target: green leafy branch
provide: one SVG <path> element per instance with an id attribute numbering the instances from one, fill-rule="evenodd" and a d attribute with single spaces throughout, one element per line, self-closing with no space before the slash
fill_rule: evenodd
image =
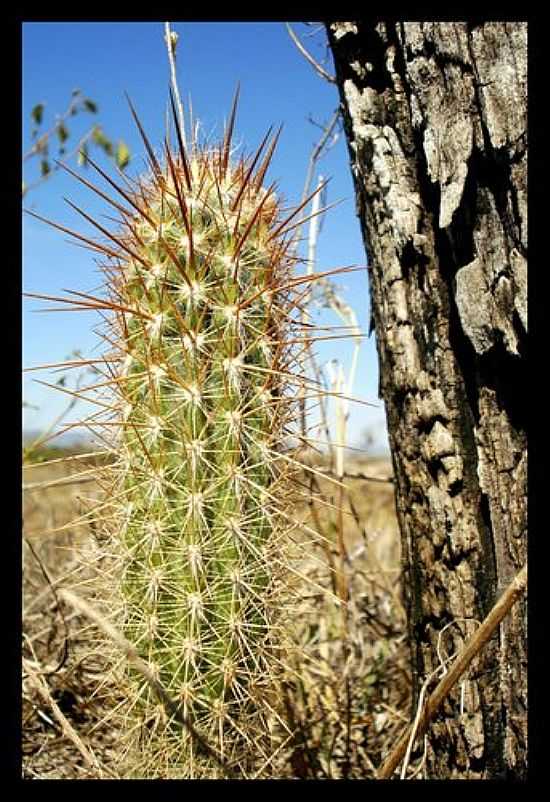
<path id="1" fill-rule="evenodd" d="M 31 116 L 33 127 L 31 133 L 33 144 L 23 156 L 23 163 L 35 158 L 40 160 L 40 177 L 29 185 L 23 179 L 22 192 L 23 196 L 47 179 L 59 169 L 59 165 L 52 162 L 51 151 L 57 147 L 57 161 L 64 165 L 76 154 L 80 166 L 87 166 L 89 145 L 93 145 L 103 150 L 109 157 L 114 159 L 118 168 L 124 170 L 129 163 L 131 154 L 125 142 L 121 139 L 115 144 L 105 133 L 99 123 L 93 124 L 72 149 L 68 150 L 67 143 L 71 135 L 68 123 L 69 119 L 82 112 L 97 115 L 98 107 L 96 102 L 84 96 L 79 89 L 74 89 L 68 106 L 64 113 L 56 116 L 55 124 L 49 129 L 42 132 L 41 128 L 44 120 L 45 103 L 38 103 L 31 109 Z"/>

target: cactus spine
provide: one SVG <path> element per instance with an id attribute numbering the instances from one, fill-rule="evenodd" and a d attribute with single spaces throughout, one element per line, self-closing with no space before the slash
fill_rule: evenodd
<path id="1" fill-rule="evenodd" d="M 128 191 L 109 180 L 131 208 L 112 202 L 120 213 L 120 226 L 105 245 L 93 241 L 92 248 L 104 251 L 107 299 L 80 301 L 112 312 L 105 337 L 112 351 L 105 373 L 107 417 L 105 429 L 116 457 L 109 489 L 110 517 L 124 632 L 196 731 L 222 760 L 247 777 L 253 764 L 269 759 L 267 730 L 274 711 L 269 689 L 284 658 L 280 622 L 285 587 L 289 526 L 284 508 L 289 491 L 290 462 L 280 450 L 296 410 L 296 396 L 290 391 L 301 355 L 292 341 L 304 288 L 292 275 L 295 262 L 287 235 L 304 203 L 285 219 L 273 185 L 265 189 L 263 182 L 278 136 L 265 138 L 254 157 L 233 162 L 231 150 L 237 95 L 222 144 L 214 148 L 185 149 L 172 102 L 178 145 L 173 152 L 167 144 L 161 165 L 132 110 L 148 151 L 150 172 Z M 157 744 L 155 758 L 143 763 L 144 776 L 220 776 L 218 766 L 191 736 L 165 717 L 154 727 L 148 744 Z M 129 673 L 130 706 L 139 719 L 152 722 L 159 707 L 143 677 Z"/>

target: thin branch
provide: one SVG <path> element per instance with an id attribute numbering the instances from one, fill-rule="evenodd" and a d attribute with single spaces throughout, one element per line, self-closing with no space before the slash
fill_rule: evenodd
<path id="1" fill-rule="evenodd" d="M 72 115 L 73 111 L 83 99 L 79 93 L 73 97 L 66 111 L 61 115 L 57 117 L 55 124 L 49 131 L 45 132 L 23 156 L 23 162 L 27 161 L 30 158 L 37 153 L 41 152 L 42 148 L 48 140 L 56 131 L 62 122 Z"/>
<path id="2" fill-rule="evenodd" d="M 67 739 L 71 741 L 81 754 L 87 766 L 95 772 L 99 777 L 103 777 L 106 770 L 101 765 L 96 757 L 85 745 L 82 740 L 64 715 L 50 692 L 46 682 L 29 660 L 23 658 L 23 667 L 27 678 L 37 691 L 44 704 L 49 707 L 53 715 L 59 724 L 63 733 Z"/>
<path id="3" fill-rule="evenodd" d="M 393 477 L 377 477 L 363 473 L 363 472 L 352 473 L 344 470 L 341 477 L 335 472 L 330 469 L 321 467 L 315 466 L 315 470 L 319 473 L 330 477 L 354 479 L 386 484 L 394 484 L 394 481 Z M 306 471 L 308 467 L 306 463 L 305 467 Z M 333 442 L 332 445 L 336 445 Z"/>
<path id="4" fill-rule="evenodd" d="M 323 134 L 311 153 L 303 191 L 301 204 L 304 205 L 308 196 L 313 178 L 315 167 L 339 117 L 339 111 L 337 110 L 324 130 Z M 315 267 L 315 258 L 316 242 L 319 230 L 318 221 L 320 198 L 320 191 L 314 196 L 313 207 L 310 225 L 307 270 L 307 275 L 312 277 Z M 311 349 L 311 341 L 306 341 L 306 349 L 313 372 L 318 379 L 321 374 Z M 300 398 L 302 435 L 305 435 L 306 421 L 306 406 L 304 388 L 302 388 L 302 398 Z M 321 398 L 320 403 L 322 425 L 328 436 L 328 428 L 325 399 Z M 291 243 L 295 248 L 299 240 L 303 225 L 307 218 L 303 218 L 298 224 L 292 237 Z M 302 324 L 306 325 L 309 315 L 304 307 L 301 318 Z M 319 176 L 318 190 L 322 188 L 323 182 L 322 177 Z M 332 461 L 332 446 L 329 439 L 329 447 Z"/>
<path id="5" fill-rule="evenodd" d="M 409 726 L 385 761 L 378 773 L 378 779 L 389 779 L 407 751 L 412 732 L 415 731 L 415 737 L 421 737 L 426 731 L 430 722 L 440 706 L 454 685 L 467 668 L 473 659 L 482 649 L 494 633 L 501 622 L 518 599 L 523 595 L 527 587 L 527 565 L 524 565 L 493 607 L 481 625 L 470 638 L 450 669 L 441 680 L 427 701 L 421 714 L 412 726 Z"/>
<path id="6" fill-rule="evenodd" d="M 62 652 L 56 667 L 48 671 L 42 672 L 42 676 L 49 676 L 55 674 L 60 671 L 65 664 L 67 660 L 69 652 L 69 635 L 68 624 L 59 601 L 55 587 L 43 562 L 30 541 L 26 537 L 23 533 L 24 540 L 32 555 L 37 563 L 44 578 L 55 600 L 55 608 L 60 614 L 63 623 L 64 635 Z M 25 611 L 22 616 L 25 617 Z"/>
<path id="7" fill-rule="evenodd" d="M 320 159 L 322 151 L 326 144 L 340 116 L 340 111 L 336 109 L 331 119 L 325 128 L 323 134 L 312 152 L 310 156 L 306 178 L 302 195 L 302 204 L 309 194 L 316 163 Z M 293 241 L 298 241 L 301 233 L 301 226 L 296 229 L 293 239 Z"/>
<path id="8" fill-rule="evenodd" d="M 307 275 L 312 276 L 314 272 L 317 240 L 319 228 L 318 224 L 319 220 L 318 215 L 320 204 L 320 191 L 313 198 L 308 244 Z M 306 393 L 305 386 L 302 384 L 300 396 L 301 420 L 301 428 L 302 436 L 305 437 L 306 429 Z M 309 320 L 309 313 L 307 310 L 307 302 L 311 293 L 311 285 L 307 293 L 301 315 L 302 324 L 306 324 Z M 311 340 L 307 337 L 306 344 L 306 351 L 313 371 L 315 374 L 316 365 L 311 348 Z M 321 415 L 326 429 L 326 412 L 324 404 L 322 400 L 321 405 Z M 323 177 L 319 174 L 318 183 L 318 190 L 323 186 Z M 309 162 L 314 166 L 315 160 Z"/>
<path id="9" fill-rule="evenodd" d="M 95 482 L 96 480 L 96 468 L 93 469 L 94 475 L 90 476 L 80 476 L 65 478 L 49 481 L 23 484 L 21 489 L 25 492 L 48 489 L 54 487 L 65 486 Z"/>
<path id="10" fill-rule="evenodd" d="M 318 63 L 304 47 L 287 21 L 286 26 L 290 36 L 298 49 L 306 59 L 314 68 L 318 74 L 330 83 L 336 83 L 335 77 L 331 75 L 320 65 Z"/>
<path id="11" fill-rule="evenodd" d="M 34 189 L 45 181 L 50 178 L 52 174 L 58 171 L 59 167 L 63 167 L 68 169 L 66 166 L 69 161 L 75 154 L 80 153 L 83 147 L 86 143 L 93 135 L 97 127 L 95 124 L 80 139 L 76 145 L 63 159 L 56 162 L 56 166 L 53 167 L 50 172 L 42 176 L 31 184 L 25 186 L 24 195 L 26 195 L 30 190 Z M 29 154 L 27 154 L 28 159 Z"/>
<path id="12" fill-rule="evenodd" d="M 165 22 L 165 40 L 167 47 L 169 62 L 170 64 L 172 89 L 174 94 L 178 110 L 181 133 L 184 147 L 186 147 L 185 123 L 183 110 L 177 81 L 175 57 L 178 38 L 178 33 L 171 31 L 169 22 Z"/>
<path id="13" fill-rule="evenodd" d="M 309 33 L 304 35 L 304 38 L 310 38 L 314 36 L 322 30 L 324 30 L 324 26 L 323 24 L 319 24 L 315 29 Z M 306 22 L 305 24 L 309 26 L 315 25 L 317 23 Z"/>

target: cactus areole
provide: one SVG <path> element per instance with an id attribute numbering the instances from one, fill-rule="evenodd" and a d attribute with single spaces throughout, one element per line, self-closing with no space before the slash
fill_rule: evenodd
<path id="1" fill-rule="evenodd" d="M 110 238 L 107 243 L 84 239 L 104 255 L 105 294 L 101 299 L 80 294 L 77 304 L 108 310 L 104 337 L 110 349 L 103 372 L 105 419 L 96 427 L 115 454 L 108 486 L 111 509 L 108 524 L 118 558 L 114 587 L 121 603 L 123 631 L 202 739 L 228 764 L 243 769 L 250 757 L 270 759 L 263 745 L 274 711 L 270 689 L 283 658 L 279 632 L 287 569 L 284 555 L 291 527 L 285 514 L 293 463 L 282 448 L 297 412 L 297 371 L 303 346 L 296 338 L 301 300 L 310 285 L 292 275 L 297 260 L 289 236 L 305 203 L 285 217 L 273 185 L 264 188 L 264 178 L 279 134 L 269 142 L 269 132 L 253 157 L 232 161 L 231 140 L 237 96 L 220 146 L 185 148 L 173 102 L 177 147 L 165 145 L 163 158 L 157 158 L 131 108 L 148 152 L 148 175 L 119 186 L 91 163 L 123 198 L 114 201 L 121 223 L 110 232 L 84 216 Z M 189 733 L 164 715 L 163 743 L 180 776 L 216 776 L 216 767 Z M 133 715 L 151 723 L 159 706 L 148 684 L 127 668 Z"/>

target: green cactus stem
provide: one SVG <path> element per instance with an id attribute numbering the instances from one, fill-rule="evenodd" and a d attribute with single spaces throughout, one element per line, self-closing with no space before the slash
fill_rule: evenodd
<path id="1" fill-rule="evenodd" d="M 282 450 L 296 414 L 301 349 L 295 337 L 305 285 L 292 275 L 297 261 L 288 234 L 306 202 L 285 217 L 274 184 L 266 188 L 263 181 L 279 135 L 267 135 L 253 157 L 234 160 L 231 150 L 237 95 L 222 144 L 185 150 L 173 102 L 177 147 L 173 152 L 166 142 L 162 160 L 156 157 L 131 106 L 148 154 L 149 173 L 126 188 L 119 186 L 90 160 L 90 164 L 115 188 L 127 205 L 111 200 L 121 220 L 113 233 L 80 212 L 108 238 L 108 244 L 76 235 L 104 255 L 105 297 L 77 295 L 75 305 L 109 312 L 104 337 L 110 350 L 104 380 L 96 385 L 107 408 L 105 420 L 96 426 L 116 458 L 107 482 L 110 513 L 106 522 L 116 558 L 111 593 L 121 601 L 118 624 L 199 735 L 231 770 L 245 777 L 270 758 L 270 727 L 277 716 L 276 679 L 284 660 L 285 601 L 288 597 L 291 523 L 285 511 L 292 488 L 292 465 Z M 219 765 L 160 705 L 142 676 L 127 669 L 129 707 L 135 722 L 142 722 L 142 776 L 221 777 Z"/>

